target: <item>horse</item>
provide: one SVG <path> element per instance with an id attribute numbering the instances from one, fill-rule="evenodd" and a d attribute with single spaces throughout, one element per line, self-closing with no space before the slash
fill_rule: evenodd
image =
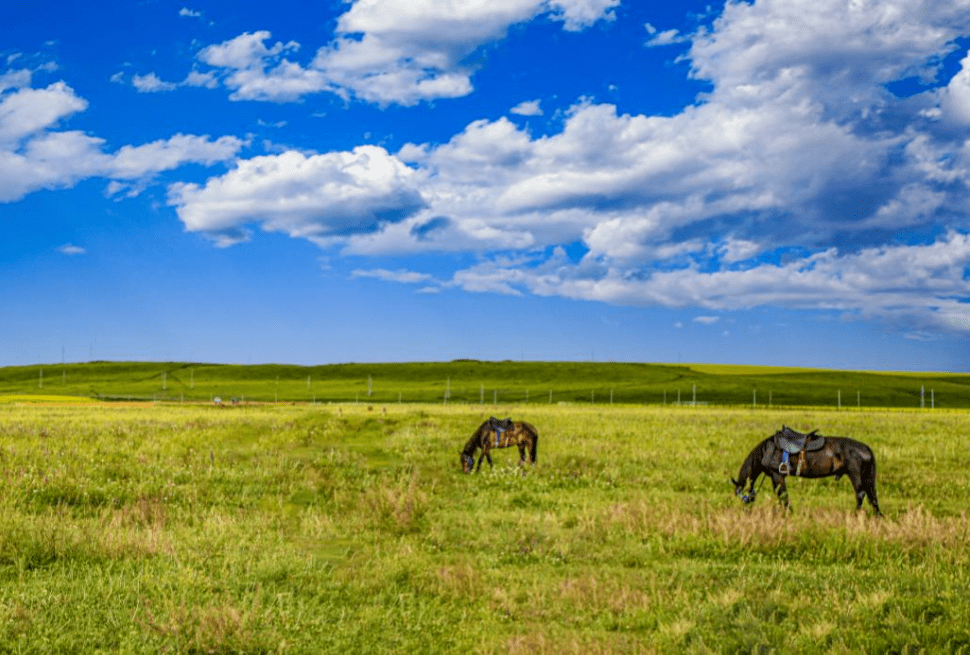
<path id="1" fill-rule="evenodd" d="M 862 508 L 863 498 L 867 497 L 876 516 L 881 515 L 876 492 L 876 462 L 874 454 L 868 445 L 847 437 L 821 436 L 814 431 L 806 436 L 813 440 L 824 439 L 824 444 L 815 450 L 803 449 L 791 458 L 799 460 L 795 475 L 805 478 L 818 478 L 834 476 L 837 481 L 844 475 L 848 476 L 855 492 L 857 511 Z M 741 465 L 738 480 L 731 478 L 736 493 L 746 504 L 755 501 L 755 483 L 762 474 L 771 479 L 774 490 L 786 509 L 790 509 L 785 474 L 793 472 L 776 440 L 780 436 L 792 435 L 791 430 L 784 428 L 760 443 L 749 454 Z M 745 494 L 744 487 L 750 480 L 750 486 Z"/>
<path id="2" fill-rule="evenodd" d="M 538 432 L 535 427 L 526 422 L 513 422 L 510 418 L 498 419 L 493 416 L 481 424 L 465 445 L 464 449 L 460 453 L 460 457 L 463 473 L 471 473 L 475 462 L 475 454 L 480 448 L 482 452 L 474 471 L 479 471 L 483 459 L 487 459 L 491 468 L 493 464 L 490 452 L 493 448 L 505 448 L 513 446 L 518 447 L 520 458 L 520 467 L 526 463 L 526 451 L 528 447 L 528 461 L 534 465 L 537 457 Z"/>

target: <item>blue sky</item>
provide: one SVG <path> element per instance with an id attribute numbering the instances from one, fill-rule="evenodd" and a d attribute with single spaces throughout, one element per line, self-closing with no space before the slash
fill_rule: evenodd
<path id="1" fill-rule="evenodd" d="M 354 2 L 159 2 L 5 3 L 0 16 L 0 365 L 110 360 L 319 363 L 477 359 L 705 362 L 887 370 L 970 371 L 970 2 L 786 0 L 721 4 L 625 2 L 618 0 L 358 0 Z"/>

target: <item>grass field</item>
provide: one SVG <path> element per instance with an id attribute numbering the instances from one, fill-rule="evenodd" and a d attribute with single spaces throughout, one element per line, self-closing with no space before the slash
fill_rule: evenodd
<path id="1" fill-rule="evenodd" d="M 970 373 L 862 372 L 726 365 L 565 362 L 483 362 L 466 360 L 436 363 L 348 364 L 307 367 L 284 365 L 227 365 L 192 363 L 139 363 L 109 362 L 0 368 L 0 395 L 50 394 L 105 399 L 189 401 L 210 401 L 216 397 L 259 402 L 306 402 L 433 403 L 448 400 L 453 403 L 508 403 L 538 405 L 563 402 L 593 405 L 615 403 L 670 405 L 679 401 L 726 406 L 806 406 L 851 409 L 887 407 L 909 408 L 970 409 Z"/>
<path id="2" fill-rule="evenodd" d="M 181 405 L 149 407 L 26 405 L 0 405 L 0 652 L 526 652 L 965 653 L 970 651 L 970 558 L 968 413 L 612 406 L 488 405 L 359 405 L 218 407 Z M 794 512 L 783 514 L 765 487 L 754 507 L 742 508 L 728 480 L 751 447 L 781 424 L 858 438 L 872 446 L 878 461 L 882 520 L 856 512 L 849 482 L 788 480 Z M 488 413 L 530 421 L 540 430 L 539 464 L 522 477 L 511 450 L 495 452 L 496 468 L 466 477 L 460 473 L 458 450 Z"/>

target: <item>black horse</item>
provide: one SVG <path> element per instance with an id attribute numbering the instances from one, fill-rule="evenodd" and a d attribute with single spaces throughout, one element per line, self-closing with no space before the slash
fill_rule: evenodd
<path id="1" fill-rule="evenodd" d="M 521 467 L 527 462 L 526 457 L 528 449 L 528 462 L 534 465 L 537 457 L 538 433 L 535 427 L 526 422 L 513 422 L 510 418 L 498 419 L 493 416 L 484 422 L 471 437 L 459 455 L 464 474 L 479 470 L 483 459 L 487 459 L 491 468 L 493 465 L 490 451 L 494 448 L 518 447 Z M 475 454 L 480 448 L 482 452 L 475 467 Z"/>
<path id="2" fill-rule="evenodd" d="M 777 445 L 776 436 L 792 433 L 783 427 L 781 431 L 759 443 L 750 453 L 741 465 L 738 480 L 732 479 L 736 493 L 746 504 L 755 501 L 755 483 L 762 474 L 771 479 L 773 487 L 782 503 L 789 509 L 788 493 L 785 481 L 787 473 L 795 473 L 804 478 L 818 478 L 834 476 L 837 481 L 844 475 L 848 475 L 856 496 L 857 510 L 861 509 L 864 497 L 868 497 L 869 502 L 877 516 L 881 514 L 876 493 L 876 462 L 873 452 L 868 445 L 847 437 L 824 436 L 824 445 L 816 450 L 804 450 L 788 457 L 793 461 L 790 466 L 787 458 L 783 458 L 784 450 Z M 814 431 L 807 436 L 815 439 L 822 438 Z M 750 482 L 747 492 L 743 489 Z M 797 469 L 794 461 L 798 462 Z"/>

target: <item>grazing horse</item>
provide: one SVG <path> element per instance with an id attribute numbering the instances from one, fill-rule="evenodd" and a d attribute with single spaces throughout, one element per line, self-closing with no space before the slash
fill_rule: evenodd
<path id="1" fill-rule="evenodd" d="M 475 462 L 475 454 L 480 448 L 482 452 L 474 469 L 479 470 L 483 459 L 487 459 L 490 467 L 494 466 L 489 452 L 494 448 L 505 448 L 513 446 L 518 447 L 520 458 L 520 467 L 526 463 L 526 451 L 528 447 L 528 461 L 534 465 L 536 461 L 537 453 L 538 433 L 535 427 L 525 422 L 514 422 L 509 418 L 501 420 L 491 416 L 476 431 L 468 441 L 460 454 L 461 465 L 464 473 L 471 473 Z"/>
<path id="2" fill-rule="evenodd" d="M 818 478 L 834 476 L 837 481 L 844 475 L 848 475 L 856 496 L 857 510 L 861 509 L 864 496 L 868 498 L 876 516 L 881 515 L 876 494 L 876 461 L 870 446 L 847 437 L 818 436 L 814 430 L 809 436 L 813 440 L 824 439 L 824 444 L 815 450 L 802 449 L 796 452 L 799 463 L 796 475 L 806 478 Z M 771 479 L 773 487 L 786 509 L 790 508 L 785 478 L 792 471 L 783 455 L 784 451 L 778 439 L 794 433 L 784 427 L 781 431 L 759 443 L 750 453 L 741 465 L 738 480 L 731 479 L 735 487 L 735 492 L 746 504 L 755 501 L 755 483 L 761 474 Z M 750 482 L 747 492 L 743 488 Z"/>

